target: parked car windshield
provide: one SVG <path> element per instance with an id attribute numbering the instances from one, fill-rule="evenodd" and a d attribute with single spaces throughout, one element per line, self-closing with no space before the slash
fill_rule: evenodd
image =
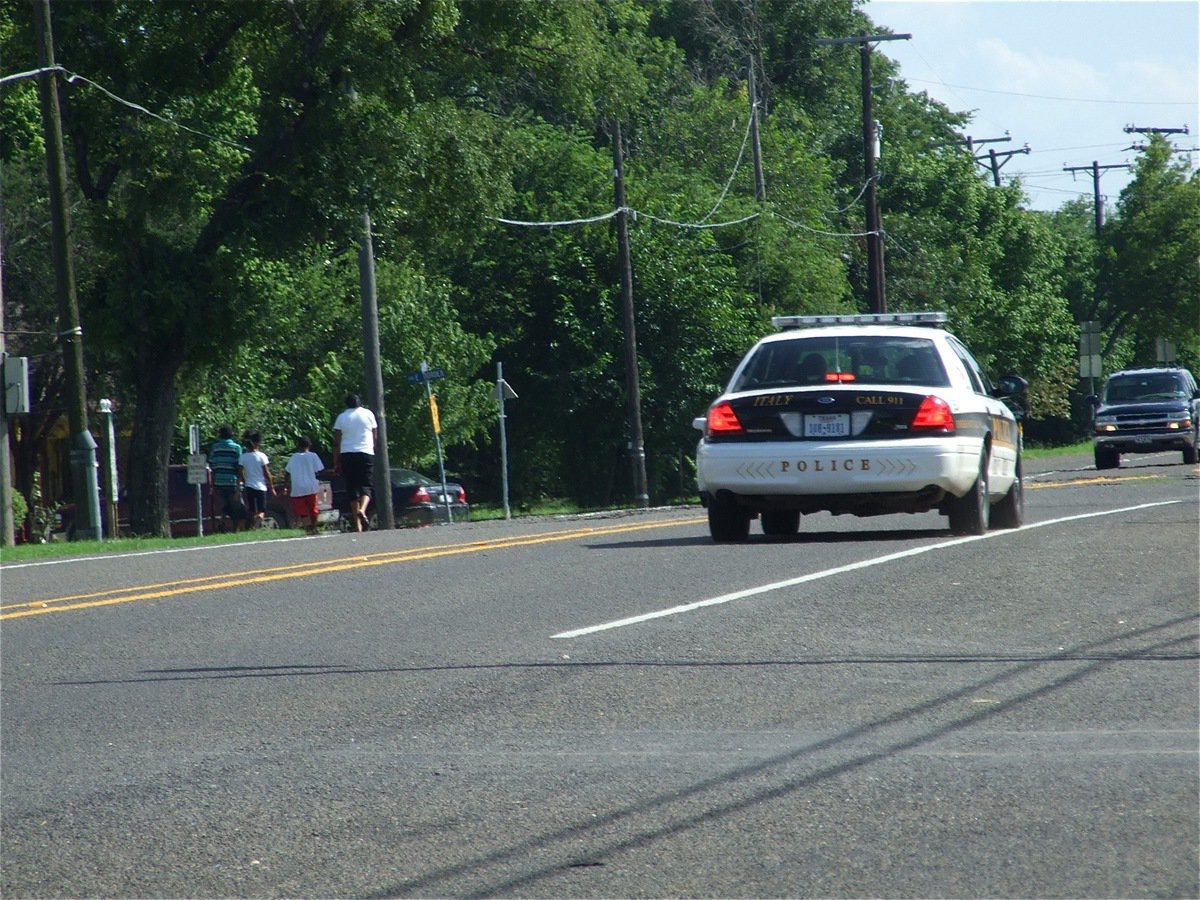
<path id="1" fill-rule="evenodd" d="M 1120 403 L 1133 401 L 1173 399 L 1187 395 L 1182 385 L 1175 375 L 1168 373 L 1152 373 L 1154 374 L 1113 376 L 1105 386 L 1105 404 Z"/>
<path id="2" fill-rule="evenodd" d="M 763 342 L 758 348 L 732 387 L 733 392 L 834 383 L 859 383 L 948 387 L 949 380 L 931 339 L 877 335 L 827 336 Z"/>

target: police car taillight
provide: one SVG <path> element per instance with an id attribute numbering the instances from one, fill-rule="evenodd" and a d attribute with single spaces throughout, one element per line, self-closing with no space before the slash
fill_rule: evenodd
<path id="1" fill-rule="evenodd" d="M 726 401 L 717 404 L 710 408 L 707 418 L 707 430 L 709 435 L 724 435 L 741 433 L 743 429 L 742 425 L 731 405 Z"/>
<path id="2" fill-rule="evenodd" d="M 930 394 L 924 398 L 913 419 L 910 427 L 910 431 L 936 431 L 946 434 L 955 433 L 955 422 L 953 414 L 947 402 L 939 397 Z"/>

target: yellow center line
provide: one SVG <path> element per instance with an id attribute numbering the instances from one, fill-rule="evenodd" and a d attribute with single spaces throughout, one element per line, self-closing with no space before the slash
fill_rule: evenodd
<path id="1" fill-rule="evenodd" d="M 1031 483 L 1027 481 L 1025 485 L 1025 489 L 1039 489 L 1098 484 L 1110 484 L 1149 480 L 1160 480 L 1167 476 L 1157 475 L 1127 476 L 1100 476 L 1060 482 Z"/>
<path id="2" fill-rule="evenodd" d="M 599 528 L 590 527 L 546 535 L 505 538 L 461 544 L 447 544 L 331 560 L 199 577 L 190 579 L 36 600 L 4 606 L 0 620 L 99 607 L 272 582 L 336 572 L 494 550 L 522 547 L 591 537 L 697 524 L 705 519 L 692 518 L 665 522 L 629 524 Z"/>

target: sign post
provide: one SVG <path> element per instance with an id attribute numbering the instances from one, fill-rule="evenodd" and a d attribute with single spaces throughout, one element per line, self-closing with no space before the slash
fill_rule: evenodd
<path id="1" fill-rule="evenodd" d="M 200 435 L 199 424 L 190 424 L 189 432 L 188 483 L 195 485 L 197 536 L 204 536 L 203 525 L 203 510 L 202 489 L 201 485 L 207 482 L 207 464 L 206 455 L 200 452 Z"/>
<path id="2" fill-rule="evenodd" d="M 497 362 L 497 385 L 496 392 L 499 403 L 499 420 L 502 472 L 502 501 L 505 519 L 511 519 L 509 500 L 508 465 L 506 430 L 506 420 L 505 403 L 506 399 L 516 399 L 518 395 L 508 384 L 503 377 L 502 363 Z"/>
<path id="3" fill-rule="evenodd" d="M 1085 321 L 1080 324 L 1079 359 L 1079 372 L 1081 377 L 1087 377 L 1089 384 L 1088 394 L 1095 394 L 1094 380 L 1102 375 L 1102 359 L 1100 349 L 1101 344 L 1100 326 L 1098 321 Z"/>
<path id="4" fill-rule="evenodd" d="M 436 400 L 431 388 L 431 382 L 446 377 L 446 371 L 442 368 L 432 368 L 423 360 L 417 372 L 409 373 L 406 377 L 409 383 L 418 384 L 424 384 L 431 414 L 443 499 L 446 509 L 448 523 L 453 523 L 453 514 L 448 493 L 440 436 L 440 418 Z"/>
<path id="5" fill-rule="evenodd" d="M 117 505 L 118 492 L 116 455 L 115 448 L 115 432 L 113 418 L 113 408 L 111 399 L 100 399 L 99 404 L 99 411 L 105 418 L 105 428 L 102 434 L 102 447 L 105 460 L 106 474 L 103 495 L 105 518 L 107 519 L 106 536 L 110 539 L 118 538 Z"/>

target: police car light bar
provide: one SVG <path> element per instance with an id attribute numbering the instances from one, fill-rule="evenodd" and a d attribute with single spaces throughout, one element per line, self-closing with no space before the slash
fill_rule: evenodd
<path id="1" fill-rule="evenodd" d="M 846 315 L 838 314 L 822 315 L 778 316 L 772 317 L 772 325 L 780 330 L 785 330 L 809 327 L 832 325 L 897 325 L 938 326 L 947 323 L 947 313 L 938 312 L 882 313 Z"/>

